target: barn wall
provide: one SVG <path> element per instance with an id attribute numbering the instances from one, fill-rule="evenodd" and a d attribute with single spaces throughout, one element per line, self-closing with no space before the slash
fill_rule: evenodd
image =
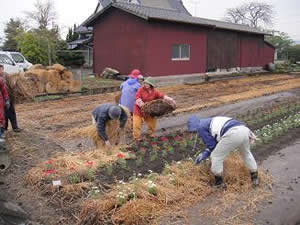
<path id="1" fill-rule="evenodd" d="M 244 34 L 240 34 L 240 67 L 257 67 L 264 66 L 263 60 L 264 48 L 264 39 L 263 35 Z"/>
<path id="2" fill-rule="evenodd" d="M 145 56 L 146 60 L 146 72 L 152 76 L 161 75 L 174 75 L 198 73 L 202 73 L 206 71 L 206 62 L 207 42 L 206 44 L 207 36 L 207 30 L 198 26 L 183 24 L 178 24 L 159 21 L 160 22 L 151 21 L 147 30 L 147 46 Z M 172 60 L 172 44 L 186 44 L 190 45 L 190 60 L 185 61 L 179 60 Z"/>
<path id="3" fill-rule="evenodd" d="M 109 67 L 117 69 L 123 74 L 129 74 L 133 68 L 137 68 L 144 72 L 145 66 L 145 44 L 147 23 L 140 18 L 117 9 L 111 8 L 105 12 L 94 26 L 94 72 L 100 74 L 104 68 Z"/>
<path id="4" fill-rule="evenodd" d="M 213 70 L 219 68 L 223 68 L 221 69 L 228 68 L 239 67 L 239 60 L 240 54 L 239 56 L 240 51 L 239 50 L 240 46 L 239 39 L 239 35 L 237 32 L 222 30 L 213 30 L 208 32 L 207 45 L 207 70 Z"/>
<path id="5" fill-rule="evenodd" d="M 274 63 L 274 60 L 275 48 L 270 45 L 266 43 L 264 43 L 263 57 L 262 62 L 265 66 L 266 65 L 269 63 Z"/>
<path id="6" fill-rule="evenodd" d="M 143 74 L 152 76 L 190 74 L 197 73 L 203 73 L 210 69 L 240 67 L 254 67 L 265 66 L 268 62 L 273 62 L 274 50 L 271 46 L 265 43 L 263 35 L 251 34 L 232 31 L 228 31 L 219 29 L 213 30 L 204 27 L 187 24 L 172 23 L 165 21 L 147 21 L 118 9 L 114 8 L 110 8 L 102 15 L 94 25 L 94 50 L 93 54 L 94 58 L 94 73 L 101 73 L 105 67 L 110 67 L 115 68 L 123 74 L 129 74 L 132 69 L 137 68 L 141 70 Z M 186 44 L 190 45 L 190 60 L 172 60 L 172 44 Z"/>

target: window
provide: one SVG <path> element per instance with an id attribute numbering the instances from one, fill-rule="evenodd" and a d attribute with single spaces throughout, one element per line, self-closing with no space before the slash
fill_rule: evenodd
<path id="1" fill-rule="evenodd" d="M 2 54 L 0 54 L 0 64 L 3 64 L 14 65 L 14 64 L 10 58 L 6 55 Z"/>
<path id="2" fill-rule="evenodd" d="M 190 45 L 184 44 L 177 44 L 172 46 L 172 60 L 189 60 L 190 58 Z"/>
<path id="3" fill-rule="evenodd" d="M 13 53 L 11 53 L 11 55 L 13 59 L 16 63 L 24 63 L 25 62 L 23 57 L 19 54 Z"/>

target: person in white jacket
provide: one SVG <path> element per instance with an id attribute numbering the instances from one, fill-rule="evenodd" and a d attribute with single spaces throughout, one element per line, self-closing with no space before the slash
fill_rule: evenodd
<path id="1" fill-rule="evenodd" d="M 250 150 L 250 140 L 255 139 L 255 135 L 250 131 L 250 129 L 241 122 L 228 117 L 219 116 L 207 118 L 200 118 L 196 116 L 192 116 L 188 119 L 187 126 L 189 132 L 197 132 L 201 138 L 206 147 L 206 149 L 198 155 L 195 161 L 196 165 L 210 156 L 212 164 L 211 167 L 211 171 L 215 176 L 215 187 L 223 186 L 223 164 L 224 160 L 229 153 L 237 149 L 241 154 L 243 160 L 245 164 L 249 169 L 252 182 L 255 186 L 259 184 L 257 168 L 257 164 Z"/>

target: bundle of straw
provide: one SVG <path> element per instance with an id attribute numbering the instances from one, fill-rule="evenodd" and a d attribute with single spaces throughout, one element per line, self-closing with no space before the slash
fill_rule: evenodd
<path id="1" fill-rule="evenodd" d="M 126 135 L 123 133 L 121 133 L 120 125 L 120 121 L 118 120 L 111 120 L 107 122 L 106 127 L 106 133 L 108 137 L 108 139 L 112 145 L 118 145 L 120 140 L 120 135 Z M 100 149 L 104 148 L 105 144 L 98 134 L 96 126 L 96 124 L 95 124 L 91 126 L 89 126 L 87 130 L 86 128 L 87 135 L 91 138 L 97 149 L 99 148 Z M 123 109 L 127 116 L 127 122 L 125 126 L 125 131 L 129 131 L 131 132 L 132 127 L 131 116 L 130 111 L 124 106 L 119 106 Z"/>
<path id="2" fill-rule="evenodd" d="M 142 108 L 142 113 L 145 115 L 143 116 L 159 117 L 169 113 L 175 110 L 176 108 L 176 106 L 163 99 L 157 99 L 159 100 L 154 100 L 150 102 L 145 103 L 145 104 Z"/>
<path id="3" fill-rule="evenodd" d="M 65 67 L 59 64 L 53 64 L 52 66 L 48 66 L 47 69 L 50 70 L 56 70 L 60 72 L 61 73 L 65 71 L 67 69 Z"/>

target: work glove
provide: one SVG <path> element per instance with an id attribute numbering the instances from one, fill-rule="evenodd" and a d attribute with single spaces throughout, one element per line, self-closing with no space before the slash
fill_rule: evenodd
<path id="1" fill-rule="evenodd" d="M 136 104 L 141 108 L 145 103 L 143 102 L 141 98 L 140 98 L 136 100 Z"/>
<path id="2" fill-rule="evenodd" d="M 165 95 L 164 98 L 164 99 L 172 104 L 176 105 L 176 104 L 175 100 L 170 97 Z"/>
<path id="3" fill-rule="evenodd" d="M 210 156 L 211 152 L 207 147 L 206 149 L 197 156 L 194 163 L 196 164 L 194 165 L 198 165 L 201 161 L 206 159 Z"/>
<path id="4" fill-rule="evenodd" d="M 5 102 L 5 105 L 8 110 L 10 107 L 10 102 L 8 98 Z"/>
<path id="5" fill-rule="evenodd" d="M 111 149 L 112 147 L 112 146 L 109 140 L 105 141 L 105 144 L 108 149 Z"/>

